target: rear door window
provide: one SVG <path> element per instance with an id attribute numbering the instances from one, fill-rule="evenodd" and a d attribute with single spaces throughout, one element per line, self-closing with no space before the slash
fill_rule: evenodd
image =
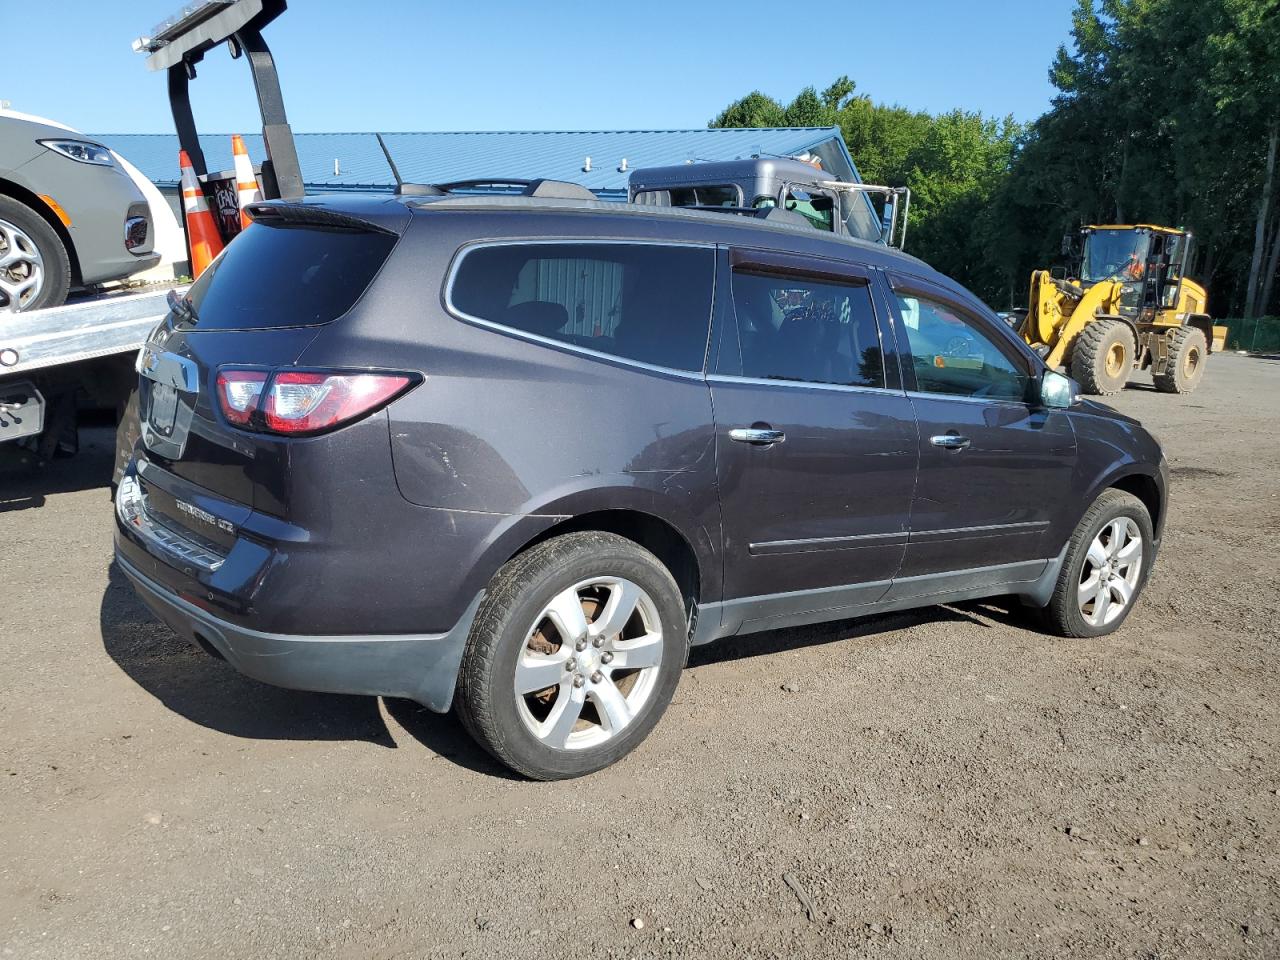
<path id="1" fill-rule="evenodd" d="M 648 364 L 686 371 L 703 370 L 710 320 L 714 273 L 714 251 L 710 248 L 674 245 L 579 243 L 498 244 L 469 248 L 456 268 L 449 292 L 450 306 L 462 316 L 531 336 Z"/>
<path id="2" fill-rule="evenodd" d="M 743 376 L 752 378 L 882 388 L 885 384 L 885 369 L 878 327 L 867 282 L 840 283 L 799 276 L 777 275 L 735 270 L 731 284 L 740 340 Z"/>
<path id="3" fill-rule="evenodd" d="M 346 313 L 362 295 L 388 257 L 398 238 L 393 234 L 307 225 L 280 225 L 257 222 L 235 238 L 224 253 L 196 280 L 187 297 L 191 311 L 178 316 L 179 323 L 194 325 L 196 329 L 254 329 L 319 325 L 330 322 Z"/>

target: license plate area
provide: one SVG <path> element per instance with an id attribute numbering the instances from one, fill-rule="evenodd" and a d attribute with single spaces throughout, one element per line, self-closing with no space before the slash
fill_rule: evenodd
<path id="1" fill-rule="evenodd" d="M 152 383 L 148 419 L 148 423 L 155 431 L 167 436 L 171 436 L 176 422 L 178 402 L 178 391 L 167 384 L 161 383 Z"/>
<path id="2" fill-rule="evenodd" d="M 137 366 L 139 375 L 139 412 L 143 442 L 150 451 L 171 460 L 180 459 L 184 451 L 199 387 L 198 368 L 191 359 L 147 345 L 140 353 Z"/>

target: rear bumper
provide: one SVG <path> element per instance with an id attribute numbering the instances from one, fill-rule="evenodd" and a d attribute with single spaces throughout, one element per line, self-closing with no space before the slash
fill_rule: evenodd
<path id="1" fill-rule="evenodd" d="M 446 633 L 417 635 L 309 636 L 266 633 L 247 629 L 217 618 L 148 578 L 117 551 L 116 561 L 147 606 L 179 636 L 224 659 L 243 674 L 271 685 L 318 692 L 405 697 L 441 713 L 450 709 L 466 638 L 483 594 L 477 595 L 457 624 Z"/>

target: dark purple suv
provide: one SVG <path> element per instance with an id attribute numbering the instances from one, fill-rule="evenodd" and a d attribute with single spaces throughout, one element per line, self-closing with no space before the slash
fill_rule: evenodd
<path id="1" fill-rule="evenodd" d="M 440 712 L 455 704 L 465 725 L 494 756 L 531 778 L 566 778 L 618 760 L 650 732 L 671 698 L 691 646 L 742 633 L 1001 594 L 1040 608 L 1049 627 L 1070 637 L 1106 634 L 1123 623 L 1152 569 L 1165 513 L 1167 470 L 1159 445 L 1137 422 L 1083 399 L 973 296 L 917 260 L 880 246 L 725 214 L 560 199 L 445 196 L 270 203 L 174 308 L 140 355 L 140 430 L 117 490 L 116 560 L 154 611 L 180 633 L 255 679 L 299 689 L 408 697 Z"/>

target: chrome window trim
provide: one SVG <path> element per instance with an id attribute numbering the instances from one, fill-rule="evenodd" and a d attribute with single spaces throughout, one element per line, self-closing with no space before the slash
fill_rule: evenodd
<path id="1" fill-rule="evenodd" d="M 739 384 L 767 387 L 793 388 L 839 392 L 880 394 L 898 397 L 908 396 L 904 390 L 885 387 L 873 387 L 857 385 L 827 383 L 823 382 L 759 378 L 716 373 L 708 375 L 705 379 L 710 383 Z"/>
<path id="2" fill-rule="evenodd" d="M 690 370 L 647 363 L 524 331 L 462 311 L 453 302 L 453 289 L 460 269 L 469 253 L 484 248 L 518 246 L 616 246 L 677 247 L 715 251 L 717 245 L 713 242 L 698 241 L 642 240 L 627 238 L 591 238 L 571 237 L 555 238 L 539 237 L 534 238 L 494 239 L 470 241 L 457 250 L 450 265 L 443 294 L 444 309 L 455 319 L 508 336 L 565 352 L 641 370 L 702 382 L 707 368 L 707 351 L 705 347 L 700 370 Z M 707 335 L 709 339 L 715 306 L 715 282 L 716 266 L 713 257 L 711 295 L 708 306 Z"/>
<path id="3" fill-rule="evenodd" d="M 979 397 L 941 392 L 916 391 L 906 391 L 906 397 L 934 400 L 938 399 L 975 404 L 997 404 L 1020 407 L 1029 411 L 1050 408 L 1043 408 L 1027 401 L 1009 398 Z"/>

